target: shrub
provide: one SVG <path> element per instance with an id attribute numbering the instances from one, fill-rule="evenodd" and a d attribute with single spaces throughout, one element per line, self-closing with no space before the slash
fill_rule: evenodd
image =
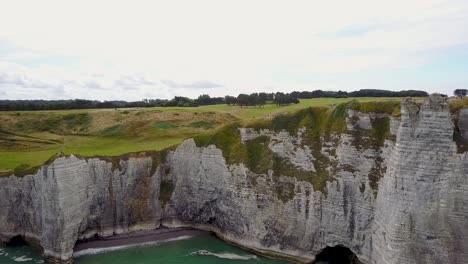
<path id="1" fill-rule="evenodd" d="M 202 128 L 207 129 L 213 128 L 213 124 L 205 121 L 199 121 L 195 122 L 192 122 L 190 125 L 190 127 L 198 128 Z"/>
<path id="2" fill-rule="evenodd" d="M 63 120 L 61 116 L 52 116 L 46 119 L 33 119 L 25 120 L 21 121 L 16 124 L 17 127 L 23 129 L 30 129 L 40 131 L 55 131 L 60 130 L 62 123 Z"/>
<path id="3" fill-rule="evenodd" d="M 120 125 L 113 125 L 115 126 L 108 127 L 103 130 L 102 133 L 105 136 L 117 136 L 122 134 L 123 130 L 122 126 Z"/>
<path id="4" fill-rule="evenodd" d="M 178 127 L 178 125 L 171 122 L 165 121 L 160 121 L 155 123 L 151 126 L 154 128 L 159 129 L 169 129 Z"/>
<path id="5" fill-rule="evenodd" d="M 70 114 L 63 116 L 64 124 L 65 122 L 66 127 L 70 128 L 79 127 L 85 127 L 89 126 L 92 120 L 92 116 L 87 113 L 79 113 L 77 114 Z"/>
<path id="6" fill-rule="evenodd" d="M 15 174 L 19 174 L 24 171 L 28 169 L 30 166 L 27 164 L 22 164 L 18 165 L 18 166 L 14 168 L 14 172 Z"/>
<path id="7" fill-rule="evenodd" d="M 450 100 L 448 104 L 449 108 L 452 113 L 454 113 L 463 108 L 467 106 L 468 106 L 468 97 L 463 97 L 465 98 L 458 98 Z"/>
<path id="8" fill-rule="evenodd" d="M 365 113 L 371 113 L 369 112 L 379 113 L 396 114 L 394 113 L 399 112 L 401 105 L 401 101 L 397 100 L 381 101 L 363 102 L 359 102 L 355 100 L 353 100 L 351 106 L 350 104 L 349 109 L 351 109 Z"/>

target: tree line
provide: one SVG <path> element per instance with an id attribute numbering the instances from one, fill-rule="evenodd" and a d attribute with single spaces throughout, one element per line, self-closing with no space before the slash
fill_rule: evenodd
<path id="1" fill-rule="evenodd" d="M 54 110 L 77 109 L 106 108 L 123 108 L 146 107 L 195 107 L 203 105 L 212 105 L 221 104 L 236 105 L 242 107 L 247 107 L 252 106 L 257 107 L 261 107 L 267 103 L 271 103 L 280 106 L 299 103 L 299 99 L 318 98 L 335 98 L 358 97 L 423 97 L 428 96 L 427 92 L 414 90 L 398 91 L 394 91 L 371 89 L 362 89 L 362 90 L 350 92 L 342 91 L 324 91 L 320 90 L 285 93 L 280 92 L 274 93 L 265 93 L 239 94 L 238 96 L 212 97 L 206 94 L 201 95 L 197 98 L 193 99 L 186 97 L 177 96 L 172 99 L 144 99 L 140 101 L 126 102 L 128 101 L 103 101 L 78 99 L 68 100 L 0 100 L 0 111 L 39 110 Z"/>
<path id="2" fill-rule="evenodd" d="M 297 92 L 297 91 L 290 93 L 298 98 L 302 99 L 313 98 L 336 98 L 359 97 L 424 97 L 428 96 L 428 92 L 417 90 L 412 90 L 394 91 L 374 89 L 361 89 L 361 90 L 349 92 L 343 91 L 321 91 L 323 90 L 307 91 Z"/>

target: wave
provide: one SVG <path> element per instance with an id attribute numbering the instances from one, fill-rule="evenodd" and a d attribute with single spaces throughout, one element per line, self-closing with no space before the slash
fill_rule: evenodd
<path id="1" fill-rule="evenodd" d="M 126 249 L 138 247 L 144 247 L 157 245 L 163 243 L 174 241 L 183 240 L 192 238 L 192 236 L 187 235 L 174 238 L 164 240 L 147 242 L 144 243 L 132 244 L 118 246 L 99 248 L 92 248 L 86 249 L 72 253 L 74 257 L 78 257 L 86 255 L 92 255 L 104 253 L 109 252 Z"/>
<path id="2" fill-rule="evenodd" d="M 213 256 L 224 259 L 239 260 L 244 260 L 257 259 L 257 256 L 253 255 L 240 255 L 233 253 L 215 253 L 205 250 L 199 250 L 191 253 L 189 254 L 192 255 L 211 256 Z"/>
<path id="3" fill-rule="evenodd" d="M 31 263 L 42 264 L 45 262 L 37 257 L 35 257 L 30 256 L 27 254 L 18 256 L 18 253 L 20 254 L 22 253 L 17 252 L 14 253 L 10 252 L 10 253 L 4 248 L 0 248 L 0 257 L 3 258 L 7 258 L 11 261 L 18 262 L 26 262 Z M 0 259 L 0 263 L 2 262 Z"/>
<path id="4" fill-rule="evenodd" d="M 31 258 L 26 257 L 28 256 L 23 256 L 19 257 L 12 259 L 16 262 L 21 262 L 34 260 Z"/>

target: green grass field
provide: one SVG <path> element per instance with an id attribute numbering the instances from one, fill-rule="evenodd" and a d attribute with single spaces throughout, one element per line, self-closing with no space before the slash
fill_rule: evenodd
<path id="1" fill-rule="evenodd" d="M 250 120 L 260 118 L 270 118 L 281 113 L 293 111 L 309 107 L 324 106 L 331 106 L 356 99 L 361 102 L 398 100 L 402 98 L 318 98 L 314 99 L 302 99 L 300 103 L 286 106 L 279 106 L 268 104 L 260 108 L 256 107 L 241 108 L 237 106 L 217 105 L 194 107 L 185 107 L 113 109 L 102 109 L 38 111 L 0 112 L 0 173 L 7 174 L 19 169 L 23 170 L 41 165 L 57 153 L 74 154 L 85 156 L 116 156 L 131 152 L 150 150 L 160 150 L 181 143 L 184 139 L 209 132 L 221 125 L 238 120 Z"/>
<path id="2" fill-rule="evenodd" d="M 237 106 L 219 105 L 202 106 L 193 108 L 181 107 L 172 107 L 162 108 L 164 107 L 148 108 L 151 109 L 165 111 L 190 111 L 201 112 L 212 111 L 230 114 L 240 119 L 264 117 L 274 115 L 283 112 L 292 111 L 308 107 L 312 107 L 334 105 L 346 102 L 353 100 L 357 100 L 361 102 L 379 101 L 400 100 L 403 98 L 391 98 L 384 97 L 380 98 L 368 97 L 360 97 L 358 98 L 324 98 L 302 99 L 300 100 L 300 104 L 293 104 L 285 106 L 277 106 L 273 104 L 268 104 L 260 108 L 256 107 L 252 107 L 242 108 Z"/>
<path id="3" fill-rule="evenodd" d="M 195 107 L 163 107 L 116 109 L 87 109 L 65 110 L 37 111 L 22 111 L 14 112 L 21 114 L 49 113 L 61 115 L 85 113 L 91 113 L 122 112 L 128 111 L 128 115 L 140 112 L 140 114 L 153 111 L 168 112 L 187 112 L 196 113 L 215 112 L 228 113 L 240 119 L 260 117 L 287 111 L 302 109 L 308 107 L 312 107 L 334 105 L 346 102 L 353 100 L 357 100 L 361 102 L 379 101 L 400 100 L 403 98 L 387 97 L 378 98 L 374 97 L 357 97 L 355 98 L 323 98 L 301 99 L 299 104 L 293 104 L 285 106 L 277 106 L 273 104 L 267 104 L 260 108 L 256 107 L 247 107 L 243 108 L 236 106 L 229 106 L 225 104 L 219 105 L 211 105 Z"/>

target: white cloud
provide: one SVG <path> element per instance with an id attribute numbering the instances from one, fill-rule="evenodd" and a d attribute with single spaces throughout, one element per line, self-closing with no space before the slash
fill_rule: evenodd
<path id="1" fill-rule="evenodd" d="M 205 81 L 198 81 L 191 83 L 182 83 L 170 80 L 163 80 L 162 83 L 166 85 L 170 88 L 187 88 L 198 89 L 202 89 L 219 88 L 224 86 L 210 81 L 203 80 Z"/>
<path id="2" fill-rule="evenodd" d="M 375 69 L 414 68 L 431 62 L 433 51 L 468 44 L 468 2 L 463 0 L 327 1 L 276 1 L 272 0 L 244 1 L 199 0 L 195 1 L 50 1 L 0 0 L 0 38 L 8 43 L 6 54 L 2 54 L 4 42 L 0 42 L 0 72 L 12 76 L 23 76 L 23 89 L 30 89 L 30 93 L 8 91 L 6 96 L 14 98 L 21 96 L 55 98 L 60 96 L 136 100 L 146 97 L 171 97 L 177 95 L 197 96 L 200 92 L 220 95 L 264 90 L 325 89 L 359 89 L 365 81 L 347 83 L 337 77 Z M 32 88 L 42 86 L 63 87 L 64 93 L 54 94 L 52 90 L 40 93 Z M 72 62 L 56 65 L 49 60 L 50 56 L 76 59 Z M 299 76 L 318 76 L 313 80 L 300 81 Z M 32 59 L 41 61 L 31 66 L 25 61 Z M 409 89 L 402 82 L 395 89 Z"/>

